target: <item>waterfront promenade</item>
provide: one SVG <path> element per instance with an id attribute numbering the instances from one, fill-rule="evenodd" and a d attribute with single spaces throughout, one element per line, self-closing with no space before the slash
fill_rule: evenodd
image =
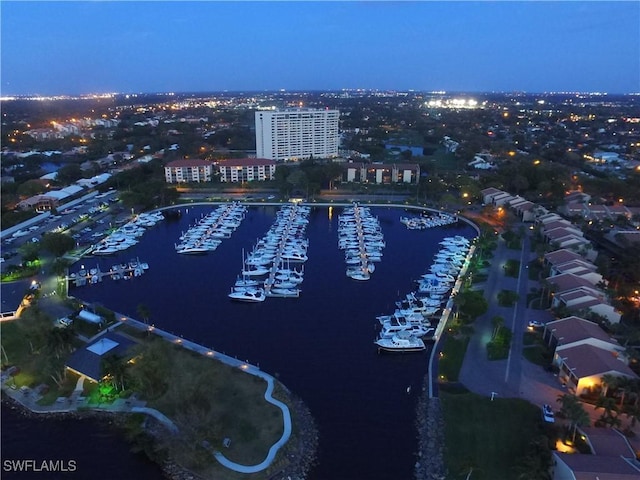
<path id="1" fill-rule="evenodd" d="M 255 473 L 267 469 L 274 460 L 279 449 L 284 446 L 290 437 L 292 428 L 291 415 L 288 406 L 272 396 L 275 384 L 272 376 L 262 371 L 256 366 L 221 353 L 163 330 L 149 325 L 122 314 L 116 314 L 120 323 L 129 325 L 141 331 L 148 331 L 170 342 L 181 346 L 186 349 L 221 362 L 234 368 L 238 368 L 246 373 L 263 379 L 267 384 L 264 396 L 265 400 L 281 410 L 283 417 L 283 433 L 280 439 L 271 446 L 265 459 L 258 464 L 249 466 L 236 463 L 229 460 L 218 450 L 214 450 L 213 455 L 219 463 L 232 470 L 243 473 Z M 109 329 L 117 328 L 120 324 L 116 324 Z"/>
<path id="2" fill-rule="evenodd" d="M 238 368 L 246 373 L 263 379 L 267 384 L 264 396 L 265 400 L 281 410 L 283 417 L 283 432 L 281 436 L 270 448 L 264 460 L 256 465 L 243 465 L 229 460 L 218 450 L 212 449 L 212 453 L 215 459 L 225 467 L 240 473 L 256 473 L 264 470 L 272 464 L 279 450 L 286 444 L 290 437 L 292 429 L 291 414 L 287 405 L 272 396 L 275 385 L 275 380 L 272 376 L 262 371 L 258 367 L 203 346 L 155 327 L 151 326 L 127 316 L 116 313 L 119 322 L 97 335 L 94 339 L 125 324 L 142 331 L 150 332 L 170 342 L 209 358 L 214 359 L 234 368 Z M 103 412 L 143 413 L 156 419 L 172 432 L 177 432 L 178 428 L 173 422 L 160 411 L 146 406 L 146 402 L 138 399 L 134 396 L 129 399 L 119 399 L 113 402 L 95 405 L 89 405 L 87 399 L 82 396 L 83 384 L 86 377 L 81 376 L 73 393 L 68 397 L 59 397 L 53 405 L 41 405 L 37 402 L 42 396 L 33 389 L 26 387 L 14 390 L 6 383 L 11 377 L 3 371 L 0 380 L 2 391 L 15 401 L 33 413 L 40 414 L 68 413 L 80 410 L 89 410 Z"/>

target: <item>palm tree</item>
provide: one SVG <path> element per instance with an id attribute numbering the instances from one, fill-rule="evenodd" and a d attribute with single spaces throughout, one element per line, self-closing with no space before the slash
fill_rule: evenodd
<path id="1" fill-rule="evenodd" d="M 552 461 L 551 454 L 546 435 L 538 435 L 531 440 L 528 446 L 525 456 L 522 457 L 514 469 L 517 476 L 517 480 L 551 480 L 549 470 Z"/>
<path id="2" fill-rule="evenodd" d="M 72 342 L 74 337 L 70 330 L 66 328 L 52 328 L 48 333 L 46 340 L 46 347 L 56 358 L 60 358 L 60 356 L 72 350 L 73 347 Z"/>
<path id="3" fill-rule="evenodd" d="M 137 305 L 137 313 L 146 325 L 147 324 L 150 317 L 150 311 L 149 307 L 145 304 L 142 303 Z"/>
<path id="4" fill-rule="evenodd" d="M 628 377 L 620 376 L 618 384 L 618 391 L 621 395 L 619 407 L 620 411 L 623 411 L 624 403 L 626 395 L 632 392 L 634 387 L 632 379 Z"/>
<path id="5" fill-rule="evenodd" d="M 112 354 L 103 358 L 101 364 L 103 376 L 111 379 L 111 383 L 117 390 L 125 390 L 125 382 L 128 372 L 126 363 L 122 357 Z"/>
<path id="6" fill-rule="evenodd" d="M 494 316 L 491 321 L 493 326 L 492 339 L 496 339 L 495 338 L 498 333 L 500 329 L 504 324 L 504 318 L 500 316 Z"/>
<path id="7" fill-rule="evenodd" d="M 634 428 L 639 420 L 640 420 L 640 408 L 637 404 L 633 404 L 626 410 L 625 414 L 630 421 L 631 427 Z"/>
<path id="8" fill-rule="evenodd" d="M 614 390 L 618 388 L 619 382 L 620 377 L 612 374 L 604 374 L 601 378 L 601 382 L 604 387 L 604 390 L 602 394 L 603 397 L 606 397 L 610 389 Z"/>
<path id="9" fill-rule="evenodd" d="M 597 402 L 595 408 L 597 410 L 601 408 L 604 410 L 602 414 L 599 419 L 603 424 L 611 426 L 620 425 L 621 421 L 617 418 L 618 414 L 618 409 L 616 404 L 615 399 L 608 397 L 600 397 Z"/>
<path id="10" fill-rule="evenodd" d="M 640 398 L 640 379 L 636 378 L 632 379 L 630 379 L 630 396 L 633 396 L 633 406 L 636 407 L 638 406 Z"/>
<path id="11" fill-rule="evenodd" d="M 572 429 L 572 441 L 575 442 L 575 437 L 577 428 L 583 426 L 588 426 L 590 422 L 589 415 L 585 410 L 583 405 L 577 397 L 571 394 L 562 394 L 564 395 L 559 395 L 557 400 L 561 405 L 560 412 L 570 421 L 570 429 Z"/>

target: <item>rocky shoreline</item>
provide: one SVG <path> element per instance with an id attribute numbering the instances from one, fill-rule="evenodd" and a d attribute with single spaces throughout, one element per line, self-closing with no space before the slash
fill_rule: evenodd
<path id="1" fill-rule="evenodd" d="M 444 420 L 439 399 L 429 397 L 427 388 L 423 388 L 417 407 L 416 424 L 418 432 L 418 447 L 417 458 L 415 466 L 415 476 L 416 480 L 445 480 L 446 476 L 446 469 L 444 463 Z"/>
<path id="2" fill-rule="evenodd" d="M 291 437 L 283 455 L 284 457 L 269 469 L 273 472 L 267 479 L 271 480 L 304 480 L 310 471 L 316 463 L 319 440 L 319 436 L 316 424 L 310 411 L 304 402 L 287 391 L 288 403 L 296 427 L 295 434 Z"/>

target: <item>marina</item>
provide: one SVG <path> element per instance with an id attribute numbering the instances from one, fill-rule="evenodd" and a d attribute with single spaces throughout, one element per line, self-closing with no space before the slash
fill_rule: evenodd
<path id="1" fill-rule="evenodd" d="M 95 268 L 85 269 L 83 264 L 79 271 L 71 273 L 66 277 L 66 282 L 71 282 L 76 287 L 100 283 L 105 277 L 114 280 L 129 280 L 133 278 L 142 276 L 149 268 L 148 263 L 142 262 L 137 258 L 126 262 L 112 265 L 107 271 L 103 271 L 98 263 Z"/>
<path id="2" fill-rule="evenodd" d="M 375 316 L 396 310 L 396 301 L 409 305 L 404 292 L 415 292 L 417 280 L 441 248 L 440 242 L 457 234 L 471 239 L 475 233 L 467 224 L 410 232 L 398 221 L 401 210 L 383 207 L 369 207 L 385 232 L 384 262 L 378 262 L 370 281 L 358 282 L 346 277 L 343 252 L 336 248 L 339 215 L 332 215 L 327 207 L 313 207 L 309 213 L 304 235 L 310 246 L 305 263 L 289 262 L 288 270 L 303 271 L 304 293 L 294 301 L 233 302 L 228 299 L 229 287 L 242 277 L 238 272 L 243 250 L 248 253 L 272 226 L 279 209 L 274 206 L 251 207 L 230 241 L 221 243 L 214 255 L 175 255 L 174 239 L 212 207 L 182 207 L 182 215 L 147 232 L 132 250 L 116 254 L 114 258 L 95 258 L 103 270 L 137 256 L 153 267 L 133 282 L 103 282 L 91 288 L 72 288 L 71 293 L 86 302 L 99 302 L 108 307 L 136 319 L 138 305 L 143 303 L 150 306 L 150 322 L 159 327 L 256 365 L 277 377 L 308 405 L 322 433 L 318 462 L 307 478 L 313 480 L 332 478 L 367 478 L 373 480 L 412 477 L 417 443 L 412 431 L 415 424 L 415 408 L 426 371 L 425 353 L 377 355 L 371 341 L 381 326 Z M 400 453 L 388 459 L 389 447 Z M 246 277 L 250 281 L 267 277 Z M 427 353 L 432 345 L 424 341 Z"/>
<path id="3" fill-rule="evenodd" d="M 400 222 L 406 226 L 410 230 L 423 230 L 429 228 L 439 227 L 453 224 L 458 221 L 458 216 L 442 212 L 438 212 L 437 214 L 427 215 L 428 216 L 423 215 L 418 217 L 400 217 Z"/>
<path id="4" fill-rule="evenodd" d="M 346 274 L 349 278 L 360 281 L 369 280 L 371 275 L 375 270 L 375 262 L 380 262 L 382 258 L 382 251 L 385 246 L 384 238 L 378 220 L 372 216 L 369 208 L 354 203 L 352 207 L 345 208 L 343 213 L 339 216 L 338 239 L 338 248 L 344 251 L 347 267 Z"/>
<path id="5" fill-rule="evenodd" d="M 243 250 L 243 268 L 228 296 L 233 300 L 254 303 L 263 301 L 268 297 L 295 298 L 299 297 L 300 291 L 299 285 L 303 282 L 304 268 L 295 269 L 291 265 L 302 264 L 308 260 L 307 251 L 309 243 L 304 234 L 310 211 L 310 207 L 303 207 L 296 204 L 290 204 L 281 206 L 277 213 L 275 221 L 265 235 L 259 240 L 246 258 Z"/>
<path id="6" fill-rule="evenodd" d="M 91 247 L 87 253 L 94 256 L 113 255 L 121 251 L 129 249 L 138 243 L 140 237 L 145 233 L 146 229 L 154 226 L 165 217 L 160 213 L 157 212 L 153 213 L 142 213 L 138 215 L 132 220 L 111 232 L 109 235 L 96 244 Z"/>
<path id="7" fill-rule="evenodd" d="M 379 351 L 396 352 L 419 352 L 425 350 L 423 339 L 433 340 L 439 321 L 437 315 L 450 300 L 450 293 L 459 275 L 470 248 L 470 243 L 467 238 L 459 236 L 445 238 L 440 242 L 441 248 L 434 256 L 434 260 L 427 273 L 421 275 L 417 290 L 406 294 L 405 298 L 395 303 L 396 308 L 393 314 L 376 316 L 381 325 L 381 330 L 378 337 L 374 341 Z"/>
<path id="8" fill-rule="evenodd" d="M 240 225 L 245 215 L 246 207 L 238 202 L 234 202 L 226 205 L 221 205 L 207 215 L 203 215 L 198 221 L 179 237 L 180 242 L 175 244 L 176 253 L 181 254 L 203 254 L 214 251 L 222 243 L 222 239 L 230 238 L 232 234 Z"/>

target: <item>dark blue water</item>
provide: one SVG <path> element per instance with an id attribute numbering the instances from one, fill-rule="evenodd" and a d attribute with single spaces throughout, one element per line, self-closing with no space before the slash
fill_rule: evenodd
<path id="1" fill-rule="evenodd" d="M 260 304 L 238 304 L 229 301 L 227 294 L 241 268 L 243 248 L 248 251 L 273 223 L 275 207 L 253 207 L 239 229 L 214 252 L 204 256 L 177 255 L 173 247 L 180 234 L 212 207 L 192 207 L 178 220 L 162 222 L 146 233 L 138 245 L 116 257 L 84 259 L 85 268 L 93 268 L 97 263 L 102 270 L 135 257 L 150 264 L 150 268 L 142 278 L 116 282 L 106 279 L 102 284 L 74 289 L 71 294 L 89 302 L 96 302 L 136 318 L 138 304 L 147 304 L 151 312 L 150 323 L 259 366 L 277 377 L 307 404 L 316 420 L 320 431 L 319 463 L 309 478 L 314 479 L 400 479 L 412 477 L 417 433 L 414 426 L 417 395 L 425 374 L 428 353 L 401 355 L 379 355 L 373 343 L 377 325 L 376 315 L 393 312 L 395 301 L 414 288 L 414 280 L 427 269 L 442 237 L 459 234 L 471 237 L 474 231 L 465 225 L 410 232 L 397 220 L 406 213 L 400 209 L 382 208 L 372 210 L 380 221 L 387 245 L 383 257 L 369 281 L 357 282 L 346 277 L 342 251 L 337 248 L 337 217 L 342 209 L 334 208 L 330 219 L 329 209 L 318 207 L 312 211 L 307 232 L 310 241 L 301 298 L 295 299 L 271 298 Z M 416 393 L 407 396 L 406 389 L 410 384 Z"/>
<path id="2" fill-rule="evenodd" d="M 163 477 L 159 467 L 147 459 L 145 455 L 131 453 L 128 444 L 123 441 L 121 433 L 108 425 L 107 421 L 97 421 L 93 419 L 78 419 L 42 417 L 25 417 L 3 403 L 1 436 L 2 452 L 2 468 L 0 476 L 3 480 L 37 480 L 70 478 L 81 479 L 158 479 Z M 55 473 L 43 471 L 17 472 L 7 468 L 5 462 L 14 460 L 35 460 L 40 467 L 43 461 L 59 461 L 69 469 L 71 461 L 75 462 L 75 471 L 63 473 L 59 472 Z"/>

